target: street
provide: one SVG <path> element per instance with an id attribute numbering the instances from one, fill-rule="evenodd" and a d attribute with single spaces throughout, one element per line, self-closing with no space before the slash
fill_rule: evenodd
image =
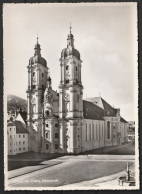
<path id="1" fill-rule="evenodd" d="M 24 167 L 16 170 L 9 171 L 8 174 L 9 179 L 8 182 L 8 186 L 12 188 L 37 187 L 56 187 L 75 183 L 79 183 L 83 181 L 93 180 L 98 179 L 104 177 L 110 177 L 115 174 L 126 171 L 127 162 L 129 162 L 130 166 L 134 166 L 135 159 L 135 155 L 96 155 L 88 154 L 86 155 L 70 155 L 59 157 L 55 159 L 43 161 L 36 165 Z M 125 145 L 118 148 L 119 152 L 120 149 L 124 150 Z M 112 148 L 110 151 L 112 152 Z M 129 147 L 129 145 L 126 146 Z"/>
<path id="2" fill-rule="evenodd" d="M 62 157 L 57 159 L 51 160 L 54 161 L 63 162 L 56 165 L 49 167 L 45 167 L 43 170 L 42 168 L 37 170 L 37 171 L 30 172 L 26 174 L 17 176 L 17 177 L 9 179 L 9 186 L 20 187 L 54 187 L 68 184 L 75 183 L 87 180 L 90 180 L 98 178 L 115 174 L 125 170 L 126 168 L 127 162 L 128 160 L 130 165 L 134 163 L 134 156 L 110 156 L 106 155 L 102 156 L 98 155 L 94 156 L 93 155 L 90 155 L 86 156 L 78 156 Z M 42 162 L 42 165 L 46 165 L 50 162 L 49 161 Z"/>

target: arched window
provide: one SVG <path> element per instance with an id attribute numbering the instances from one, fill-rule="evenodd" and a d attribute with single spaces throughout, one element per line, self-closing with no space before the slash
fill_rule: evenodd
<path id="1" fill-rule="evenodd" d="M 69 82 L 69 80 L 66 80 L 66 84 L 70 83 Z"/>
<path id="2" fill-rule="evenodd" d="M 46 145 L 46 150 L 50 149 L 49 148 L 49 145 L 47 143 Z"/>
<path id="3" fill-rule="evenodd" d="M 48 139 L 48 132 L 46 132 L 45 135 L 46 139 Z"/>
<path id="4" fill-rule="evenodd" d="M 92 138 L 94 141 L 94 123 L 92 123 Z"/>
<path id="5" fill-rule="evenodd" d="M 107 125 L 107 139 L 110 139 L 111 135 L 110 128 L 110 122 L 108 120 Z"/>
<path id="6" fill-rule="evenodd" d="M 57 124 L 56 122 L 55 127 L 58 127 L 58 123 Z"/>
<path id="7" fill-rule="evenodd" d="M 86 124 L 86 142 L 87 140 L 87 122 Z"/>
<path id="8" fill-rule="evenodd" d="M 98 127 L 96 123 L 96 140 L 98 140 Z"/>
<path id="9" fill-rule="evenodd" d="M 78 83 L 78 79 L 76 77 L 76 83 Z"/>
<path id="10" fill-rule="evenodd" d="M 104 137 L 104 127 L 102 123 L 102 140 Z"/>
<path id="11" fill-rule="evenodd" d="M 55 133 L 55 138 L 58 139 L 59 138 L 58 133 Z"/>
<path id="12" fill-rule="evenodd" d="M 49 115 L 49 111 L 47 109 L 46 114 L 47 115 Z"/>
<path id="13" fill-rule="evenodd" d="M 33 78 L 35 76 L 35 72 L 33 72 Z"/>
<path id="14" fill-rule="evenodd" d="M 76 67 L 76 72 L 78 69 L 76 65 Z"/>
<path id="15" fill-rule="evenodd" d="M 42 72 L 42 77 L 44 77 L 44 74 Z"/>
<path id="16" fill-rule="evenodd" d="M 55 144 L 55 149 L 58 149 L 59 146 L 57 145 L 59 144 Z"/>
<path id="17" fill-rule="evenodd" d="M 90 122 L 89 127 L 90 138 L 90 142 L 92 138 L 91 129 L 91 124 Z"/>
<path id="18" fill-rule="evenodd" d="M 42 90 L 44 90 L 44 85 L 42 83 Z"/>
<path id="19" fill-rule="evenodd" d="M 66 67 L 66 70 L 70 69 L 69 68 L 68 64 Z"/>

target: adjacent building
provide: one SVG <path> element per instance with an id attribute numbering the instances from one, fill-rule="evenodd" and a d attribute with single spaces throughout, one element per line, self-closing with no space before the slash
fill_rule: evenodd
<path id="1" fill-rule="evenodd" d="M 129 121 L 128 124 L 128 141 L 130 141 L 134 142 L 135 140 L 135 122 L 133 121 Z"/>
<path id="2" fill-rule="evenodd" d="M 28 132 L 26 128 L 26 123 L 25 125 L 24 121 L 21 116 L 19 112 L 17 115 L 17 111 L 9 111 L 8 114 L 9 120 L 8 118 L 7 127 L 7 141 L 8 155 L 15 155 L 19 153 L 26 152 L 28 151 Z"/>

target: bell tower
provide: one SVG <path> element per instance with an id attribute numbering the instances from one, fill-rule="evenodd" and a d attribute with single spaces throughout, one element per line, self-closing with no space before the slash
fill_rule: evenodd
<path id="1" fill-rule="evenodd" d="M 34 56 L 30 58 L 29 63 L 28 67 L 27 65 L 28 71 L 28 80 L 27 99 L 28 106 L 27 115 L 27 128 L 29 131 L 29 150 L 32 151 L 40 151 L 41 149 L 41 134 L 42 128 L 41 130 L 42 120 L 42 112 L 44 96 L 44 91 L 46 87 L 47 79 L 47 74 L 48 70 L 46 61 L 45 59 L 41 57 L 41 50 L 40 45 L 38 42 L 38 36 L 37 38 L 37 42 L 34 49 L 35 50 L 34 55 Z"/>
<path id="2" fill-rule="evenodd" d="M 74 37 L 72 33 L 71 32 L 71 25 L 70 27 L 70 31 L 68 35 L 67 42 L 67 48 L 63 49 L 61 53 L 60 63 L 61 71 L 61 78 L 59 88 L 59 107 L 60 129 L 60 141 L 61 149 L 65 152 L 74 153 L 78 153 L 80 152 L 82 147 L 81 144 L 82 130 L 83 108 L 83 102 L 82 98 L 83 92 L 83 88 L 81 80 L 81 64 L 82 62 L 80 58 L 80 53 L 75 49 L 74 44 Z"/>

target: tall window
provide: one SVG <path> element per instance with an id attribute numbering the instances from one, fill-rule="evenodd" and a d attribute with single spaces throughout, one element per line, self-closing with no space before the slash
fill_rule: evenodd
<path id="1" fill-rule="evenodd" d="M 46 150 L 50 149 L 49 148 L 49 145 L 47 143 L 46 145 Z"/>
<path id="2" fill-rule="evenodd" d="M 87 122 L 86 124 L 86 142 L 87 140 Z"/>
<path id="3" fill-rule="evenodd" d="M 58 149 L 59 146 L 57 145 L 59 144 L 55 144 L 55 149 Z"/>
<path id="4" fill-rule="evenodd" d="M 96 123 L 96 140 L 98 140 L 98 127 Z"/>
<path id="5" fill-rule="evenodd" d="M 57 124 L 56 122 L 55 127 L 58 127 L 58 123 Z"/>
<path id="6" fill-rule="evenodd" d="M 45 133 L 46 139 L 48 139 L 48 132 Z"/>
<path id="7" fill-rule="evenodd" d="M 69 68 L 68 64 L 66 67 L 66 70 L 70 69 Z"/>
<path id="8" fill-rule="evenodd" d="M 55 138 L 58 138 L 58 133 L 55 133 Z"/>
<path id="9" fill-rule="evenodd" d="M 42 90 L 44 90 L 44 85 L 42 83 Z"/>
<path id="10" fill-rule="evenodd" d="M 92 138 L 94 141 L 94 123 L 92 123 Z"/>
<path id="11" fill-rule="evenodd" d="M 108 120 L 107 125 L 107 139 L 110 139 L 111 135 L 110 130 L 110 122 Z"/>
<path id="12" fill-rule="evenodd" d="M 47 109 L 46 114 L 47 115 L 49 115 L 49 111 Z"/>
<path id="13" fill-rule="evenodd" d="M 91 124 L 90 122 L 89 127 L 90 139 L 91 142 Z"/>
<path id="14" fill-rule="evenodd" d="M 104 136 L 104 127 L 102 123 L 102 140 Z"/>
<path id="15" fill-rule="evenodd" d="M 68 78 L 66 81 L 66 84 L 70 83 L 69 82 Z"/>

